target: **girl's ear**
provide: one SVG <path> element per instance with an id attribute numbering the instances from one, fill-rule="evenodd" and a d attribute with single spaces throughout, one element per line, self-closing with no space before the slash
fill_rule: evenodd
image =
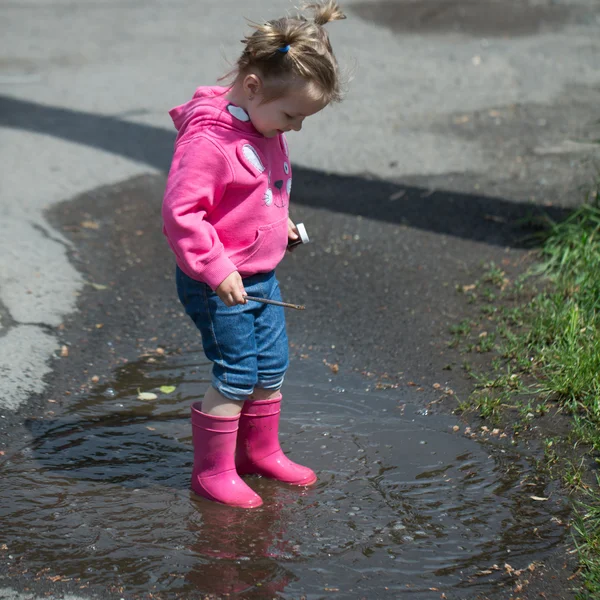
<path id="1" fill-rule="evenodd" d="M 246 75 L 243 81 L 243 88 L 245 93 L 249 100 L 252 100 L 255 96 L 259 96 L 262 92 L 262 80 L 254 73 Z"/>

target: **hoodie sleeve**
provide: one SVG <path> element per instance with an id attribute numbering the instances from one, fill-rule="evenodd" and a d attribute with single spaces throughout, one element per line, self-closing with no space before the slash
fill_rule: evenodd
<path id="1" fill-rule="evenodd" d="M 164 232 L 179 261 L 190 276 L 206 283 L 214 290 L 230 274 L 237 269 L 225 253 L 223 245 L 216 231 L 206 218 L 221 200 L 228 185 L 233 182 L 233 171 L 223 151 L 212 141 L 206 138 L 197 138 L 179 147 L 180 157 L 174 160 L 168 177 L 162 210 Z"/>

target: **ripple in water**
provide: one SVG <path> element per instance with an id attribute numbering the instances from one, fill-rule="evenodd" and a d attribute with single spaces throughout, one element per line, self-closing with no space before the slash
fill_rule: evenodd
<path id="1" fill-rule="evenodd" d="M 188 490 L 193 458 L 188 406 L 201 395 L 207 384 L 208 369 L 192 354 L 122 367 L 111 382 L 57 418 L 29 422 L 32 438 L 25 447 L 11 453 L 0 469 L 0 559 L 9 574 L 64 579 L 136 595 L 152 591 L 156 598 L 213 594 L 251 598 L 317 596 L 335 591 L 336 598 L 397 597 L 400 591 L 430 598 L 430 587 L 464 599 L 492 589 L 505 577 L 500 570 L 487 577 L 475 577 L 477 571 L 508 562 L 518 569 L 545 555 L 565 534 L 558 522 L 567 509 L 558 503 L 532 501 L 531 496 L 544 496 L 545 482 L 534 480 L 528 461 L 516 451 L 453 434 L 451 417 L 427 414 L 402 391 L 366 394 L 361 379 L 313 380 L 320 369 L 305 362 L 293 366 L 287 383 L 281 436 L 284 451 L 318 471 L 319 483 L 306 491 L 256 477 L 247 480 L 266 502 L 259 510 L 243 511 L 197 499 Z M 138 400 L 138 390 L 156 392 L 157 401 Z M 159 392 L 162 385 L 177 386 L 172 395 Z M 397 410 L 400 399 L 406 410 Z"/>

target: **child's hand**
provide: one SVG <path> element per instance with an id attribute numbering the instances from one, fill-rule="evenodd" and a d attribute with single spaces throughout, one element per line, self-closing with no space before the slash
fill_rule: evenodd
<path id="1" fill-rule="evenodd" d="M 247 304 L 246 294 L 241 276 L 238 271 L 234 271 L 219 285 L 215 291 L 219 297 L 227 306 L 231 307 L 240 304 Z"/>
<path id="2" fill-rule="evenodd" d="M 300 236 L 296 227 L 292 220 L 288 216 L 288 245 L 298 240 Z M 293 251 L 296 246 L 287 247 L 289 251 Z"/>

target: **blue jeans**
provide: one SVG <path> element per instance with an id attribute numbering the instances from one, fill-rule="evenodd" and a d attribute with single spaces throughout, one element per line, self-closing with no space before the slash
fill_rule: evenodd
<path id="1" fill-rule="evenodd" d="M 255 387 L 270 390 L 280 390 L 289 363 L 287 338 L 284 311 L 281 307 L 250 301 L 246 304 L 227 307 L 207 284 L 194 280 L 177 268 L 176 277 L 179 298 L 187 313 L 201 332 L 203 348 L 208 359 L 213 363 L 212 386 L 224 396 L 234 401 L 245 401 L 253 392 Z M 277 300 L 282 300 L 278 282 L 273 272 L 255 275 L 242 279 L 247 295 Z"/>

